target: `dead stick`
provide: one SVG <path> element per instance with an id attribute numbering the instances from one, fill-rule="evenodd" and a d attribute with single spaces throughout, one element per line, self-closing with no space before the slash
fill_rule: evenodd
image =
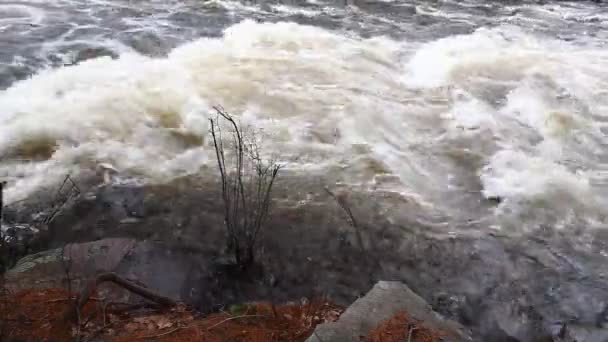
<path id="1" fill-rule="evenodd" d="M 190 326 L 186 326 L 188 327 L 178 327 L 166 332 L 160 334 L 154 335 L 150 335 L 141 337 L 140 339 L 147 339 L 156 338 L 172 334 L 173 333 L 183 329 L 190 328 Z"/>
<path id="2" fill-rule="evenodd" d="M 167 297 L 162 296 L 143 287 L 137 285 L 111 272 L 110 272 L 100 274 L 93 280 L 89 282 L 78 298 L 76 302 L 64 315 L 64 320 L 73 322 L 76 318 L 78 313 L 84 306 L 87 302 L 96 288 L 101 284 L 105 282 L 111 282 L 144 298 L 161 305 L 162 306 L 169 307 L 177 305 L 175 301 Z"/>
<path id="3" fill-rule="evenodd" d="M 262 315 L 243 315 L 239 316 L 236 316 L 225 319 L 205 329 L 208 331 L 228 321 L 236 319 L 246 318 L 261 317 L 265 317 Z"/>
<path id="4" fill-rule="evenodd" d="M 410 326 L 408 334 L 408 337 L 407 342 L 411 342 L 412 334 L 416 329 L 417 331 L 417 328 L 413 326 Z"/>

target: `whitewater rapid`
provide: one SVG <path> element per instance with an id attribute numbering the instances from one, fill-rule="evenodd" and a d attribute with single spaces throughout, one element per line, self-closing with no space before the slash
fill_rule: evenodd
<path id="1" fill-rule="evenodd" d="M 62 54 L 61 64 L 20 56 L 17 49 L 5 65 L 40 63 L 30 77 L 10 82 L 6 90 L 0 91 L 0 179 L 8 179 L 7 202 L 20 201 L 40 190 L 53 188 L 67 175 L 94 171 L 101 164 L 111 164 L 120 174 L 119 180 L 158 184 L 185 175 L 208 172 L 215 159 L 208 131 L 208 121 L 214 105 L 221 105 L 263 136 L 263 152 L 277 157 L 288 169 L 314 174 L 335 173 L 343 183 L 367 191 L 390 191 L 418 204 L 431 215 L 458 222 L 475 222 L 499 230 L 529 230 L 546 226 L 603 228 L 606 224 L 608 161 L 608 50 L 603 32 L 556 32 L 551 29 L 569 21 L 595 28 L 607 18 L 605 11 L 594 11 L 592 5 L 524 5 L 501 9 L 489 26 L 472 8 L 472 14 L 415 5 L 418 14 L 466 26 L 465 32 L 446 33 L 431 38 L 420 25 L 421 38 L 415 38 L 416 23 L 372 13 L 361 23 L 361 31 L 315 24 L 315 18 L 338 16 L 352 24 L 366 10 L 353 6 L 340 8 L 276 6 L 269 9 L 229 2 L 220 4 L 225 25 L 206 36 L 188 30 L 184 40 L 170 39 L 163 47 L 167 53 L 145 53 L 110 39 L 79 40 L 112 52 L 93 58 L 74 61 L 74 54 Z M 45 27 L 45 8 L 18 4 L 0 7 L 0 30 L 22 25 Z M 154 27 L 160 37 L 176 27 L 161 12 L 154 18 L 127 17 L 129 26 Z M 311 19 L 309 25 L 289 20 L 292 15 Z M 162 3 L 148 1 L 144 8 L 151 12 Z M 111 8 L 112 4 L 95 1 L 96 6 Z M 56 41 L 45 46 L 52 50 L 58 46 Z M 257 20 L 244 18 L 258 12 Z"/>

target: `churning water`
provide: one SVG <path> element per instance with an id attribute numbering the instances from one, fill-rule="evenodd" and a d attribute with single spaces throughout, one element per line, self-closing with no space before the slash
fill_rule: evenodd
<path id="1" fill-rule="evenodd" d="M 9 183 L 8 202 L 18 201 L 42 188 L 54 186 L 68 173 L 77 174 L 107 162 L 119 171 L 121 178 L 156 183 L 200 171 L 202 166 L 215 162 L 207 125 L 213 105 L 221 105 L 245 123 L 263 131 L 264 152 L 278 156 L 289 169 L 317 173 L 335 172 L 348 185 L 372 191 L 379 189 L 395 192 L 424 208 L 430 217 L 511 232 L 549 226 L 559 229 L 584 226 L 592 229 L 605 227 L 608 190 L 608 7 L 600 4 L 572 2 L 546 3 L 463 1 L 390 1 L 333 3 L 318 1 L 243 3 L 227 1 L 129 0 L 19 0 L 0 3 L 0 173 Z"/>

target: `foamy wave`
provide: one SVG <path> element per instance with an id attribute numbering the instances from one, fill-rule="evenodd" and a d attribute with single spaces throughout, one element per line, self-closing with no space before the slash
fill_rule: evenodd
<path id="1" fill-rule="evenodd" d="M 40 24 L 44 20 L 45 16 L 44 12 L 36 8 L 25 5 L 15 4 L 0 4 L 0 25 L 7 24 L 27 23 L 32 24 Z"/>
<path id="2" fill-rule="evenodd" d="M 363 39 L 293 23 L 260 23 L 245 21 L 226 29 L 222 38 L 200 39 L 174 49 L 166 58 L 151 58 L 125 52 L 119 59 L 100 58 L 41 73 L 0 93 L 0 154 L 5 160 L 0 167 L 0 176 L 12 180 L 8 193 L 9 201 L 17 200 L 42 187 L 52 185 L 66 173 L 95 169 L 99 163 L 110 163 L 123 175 L 158 183 L 184 174 L 196 173 L 214 160 L 207 136 L 207 119 L 213 105 L 221 104 L 246 124 L 263 130 L 265 152 L 280 155 L 291 167 L 340 171 L 340 178 L 347 183 L 373 186 L 377 175 L 390 175 L 401 182 L 390 183 L 395 192 L 413 194 L 434 210 L 461 217 L 482 214 L 481 196 L 504 198 L 499 209 L 530 208 L 537 204 L 558 215 L 567 203 L 576 203 L 576 208 L 597 221 L 597 210 L 605 195 L 591 185 L 590 179 L 599 175 L 598 162 L 608 158 L 601 148 L 606 141 L 598 127 L 606 104 L 608 59 L 604 50 L 535 37 L 509 25 L 425 43 L 399 42 L 381 37 Z"/>
<path id="3" fill-rule="evenodd" d="M 91 169 L 96 163 L 108 162 L 123 172 L 155 179 L 169 179 L 179 174 L 196 172 L 207 160 L 206 136 L 208 115 L 212 105 L 221 104 L 236 114 L 245 113 L 246 124 L 265 125 L 276 139 L 292 143 L 297 148 L 299 139 L 307 139 L 303 123 L 330 120 L 337 128 L 344 108 L 352 106 L 347 101 L 349 93 L 342 90 L 359 85 L 375 71 L 385 73 L 394 60 L 387 41 L 378 40 L 360 41 L 348 39 L 320 29 L 292 24 L 262 24 L 246 21 L 227 30 L 223 39 L 202 39 L 175 49 L 168 58 L 156 59 L 136 54 L 123 54 L 119 59 L 101 58 L 87 61 L 74 66 L 45 71 L 28 80 L 20 82 L 1 94 L 0 155 L 11 158 L 44 159 L 27 163 L 32 166 L 27 175 L 36 186 L 12 186 L 8 192 L 9 201 L 28 195 L 29 190 L 44 183 L 53 183 L 58 179 L 49 174 L 49 168 L 64 165 L 58 173 L 65 172 L 72 164 Z M 0 174 L 14 180 L 16 169 L 14 162 L 0 167 Z M 324 91 L 322 86 L 338 84 L 339 88 Z M 321 134 L 312 140 L 330 141 Z M 336 98 L 327 98 L 333 92 Z M 17 164 L 19 169 L 27 166 Z"/>
<path id="4" fill-rule="evenodd" d="M 591 171 L 602 167 L 608 158 L 605 148 L 607 139 L 599 130 L 606 102 L 600 95 L 608 90 L 604 68 L 608 61 L 606 51 L 591 46 L 576 46 L 531 35 L 510 25 L 491 29 L 481 29 L 470 35 L 454 36 L 417 46 L 411 58 L 407 60 L 403 82 L 434 96 L 443 92 L 451 103 L 440 116 L 444 121 L 446 131 L 442 140 L 446 148 L 456 143 L 461 149 L 464 139 L 471 141 L 465 147 L 468 155 L 476 156 L 471 167 L 479 170 L 482 192 L 487 197 L 498 197 L 506 200 L 500 206 L 501 211 L 519 217 L 520 213 L 541 210 L 563 211 L 566 206 L 584 216 L 597 217 L 606 198 L 601 189 L 590 187 Z M 428 104 L 436 102 L 429 97 Z M 538 222 L 531 220 L 533 226 Z"/>

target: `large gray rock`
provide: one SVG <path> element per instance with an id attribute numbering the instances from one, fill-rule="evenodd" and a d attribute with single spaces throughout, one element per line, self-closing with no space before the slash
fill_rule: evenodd
<path id="1" fill-rule="evenodd" d="M 188 250 L 174 249 L 162 244 L 151 241 L 140 241 L 124 238 L 110 238 L 91 242 L 69 244 L 62 248 L 54 249 L 27 256 L 20 260 L 14 268 L 7 272 L 6 278 L 8 287 L 14 290 L 29 288 L 67 288 L 67 279 L 69 275 L 72 290 L 76 291 L 98 274 L 104 272 L 114 272 L 124 278 L 145 286 L 158 293 L 176 300 L 190 303 L 200 302 L 205 292 L 209 290 L 211 276 L 209 259 Z M 141 298 L 112 284 L 104 284 L 98 288 L 99 295 L 115 301 L 136 302 Z"/>
<path id="2" fill-rule="evenodd" d="M 132 239 L 118 238 L 110 238 L 92 242 L 76 244 L 68 244 L 64 247 L 41 252 L 27 256 L 18 261 L 15 267 L 7 272 L 6 279 L 9 286 L 13 288 L 40 288 L 63 287 L 68 276 L 75 282 L 88 279 L 100 272 L 106 272 L 115 271 L 125 256 L 136 247 L 136 241 Z"/>
<path id="3" fill-rule="evenodd" d="M 446 333 L 445 341 L 470 341 L 471 338 L 468 331 L 458 323 L 445 319 L 440 315 L 433 311 L 426 301 L 412 291 L 404 283 L 397 282 L 380 281 L 363 297 L 354 302 L 342 315 L 338 321 L 319 325 L 307 342 L 343 342 L 358 341 L 381 323 L 390 318 L 400 311 L 404 310 L 415 319 L 423 321 L 426 326 L 430 328 L 440 330 Z"/>

